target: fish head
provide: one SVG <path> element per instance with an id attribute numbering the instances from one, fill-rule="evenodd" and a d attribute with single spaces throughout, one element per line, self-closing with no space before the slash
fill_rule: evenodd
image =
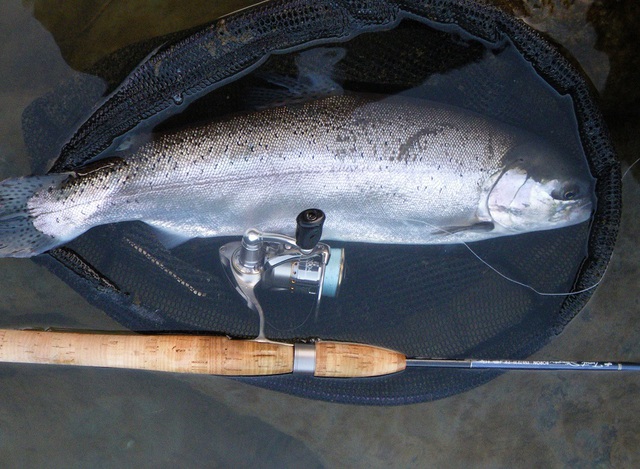
<path id="1" fill-rule="evenodd" d="M 531 143 L 519 146 L 510 151 L 504 167 L 491 189 L 487 199 L 487 207 L 492 220 L 504 230 L 511 232 L 525 232 L 560 228 L 580 223 L 590 219 L 595 202 L 594 181 L 586 167 L 570 160 L 558 150 L 536 141 Z"/>

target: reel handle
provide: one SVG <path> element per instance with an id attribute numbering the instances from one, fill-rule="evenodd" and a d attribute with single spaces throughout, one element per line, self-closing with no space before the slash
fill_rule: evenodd
<path id="1" fill-rule="evenodd" d="M 321 238 L 323 225 L 326 218 L 324 212 L 319 209 L 307 209 L 300 213 L 296 219 L 296 243 L 298 247 L 304 250 L 311 250 L 317 245 Z"/>

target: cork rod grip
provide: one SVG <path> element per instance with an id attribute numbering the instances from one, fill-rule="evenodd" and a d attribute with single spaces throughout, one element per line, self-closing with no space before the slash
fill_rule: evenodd
<path id="1" fill-rule="evenodd" d="M 321 341 L 316 344 L 316 365 L 314 375 L 320 377 L 368 377 L 386 375 L 404 370 L 406 366 L 406 357 L 401 353 L 384 348 L 361 344 L 337 342 L 325 342 Z"/>
<path id="2" fill-rule="evenodd" d="M 361 344 L 324 341 L 301 346 L 307 353 L 294 353 L 294 346 L 282 343 L 245 340 L 233 340 L 225 337 L 198 335 L 153 335 L 62 332 L 18 330 L 0 330 L 0 362 L 67 365 L 135 369 L 171 372 L 235 376 L 259 376 L 291 373 L 295 370 L 314 374 L 319 377 L 332 377 L 345 378 L 378 376 L 402 371 L 407 364 L 404 355 L 388 349 Z"/>
<path id="3" fill-rule="evenodd" d="M 241 340 L 232 340 L 225 337 L 194 335 L 160 335 L 84 333 L 9 330 L 0 330 L 0 362 L 52 364 L 149 370 L 184 373 L 210 374 L 234 376 L 253 376 L 291 373 L 293 369 L 293 347 L 287 344 Z"/>

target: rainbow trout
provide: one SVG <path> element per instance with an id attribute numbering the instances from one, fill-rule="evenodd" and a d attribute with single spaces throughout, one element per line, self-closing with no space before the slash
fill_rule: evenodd
<path id="1" fill-rule="evenodd" d="M 0 184 L 0 256 L 26 257 L 37 255 L 76 238 L 94 226 L 138 219 L 152 226 L 174 245 L 193 237 L 240 236 L 250 226 L 265 231 L 292 233 L 296 214 L 312 206 L 326 212 L 324 239 L 376 243 L 461 243 L 573 225 L 591 218 L 593 183 L 586 170 L 577 171 L 558 150 L 531 134 L 464 110 L 432 102 L 398 96 L 382 99 L 353 96 L 335 96 L 298 105 L 274 108 L 231 117 L 212 123 L 158 136 L 129 157 L 90 170 L 8 179 Z"/>

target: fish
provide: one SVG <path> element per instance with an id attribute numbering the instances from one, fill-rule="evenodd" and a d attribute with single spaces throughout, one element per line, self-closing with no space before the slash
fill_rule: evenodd
<path id="1" fill-rule="evenodd" d="M 75 171 L 7 179 L 0 184 L 0 257 L 30 257 L 61 246 L 98 225 L 137 220 L 150 224 L 169 248 L 191 239 L 241 235 L 249 228 L 286 234 L 294 233 L 296 215 L 307 208 L 319 208 L 327 214 L 322 238 L 335 241 L 392 244 L 447 244 L 471 242 L 569 226 L 589 220 L 593 207 L 594 180 L 563 152 L 536 135 L 461 108 L 401 95 L 386 97 L 344 94 L 297 104 L 244 113 L 158 135 L 125 158 L 107 158 Z"/>

